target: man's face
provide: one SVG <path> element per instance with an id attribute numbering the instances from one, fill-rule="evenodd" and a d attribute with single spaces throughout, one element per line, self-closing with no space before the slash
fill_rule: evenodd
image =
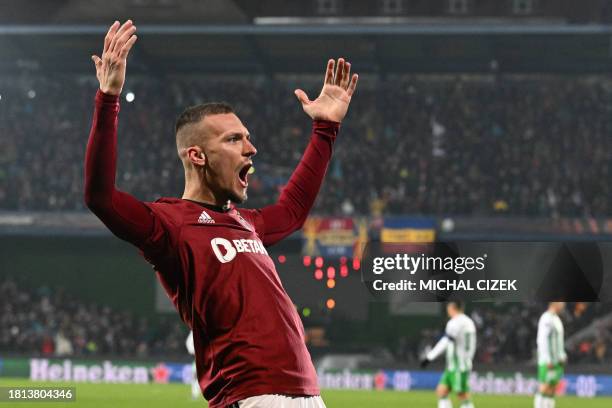
<path id="1" fill-rule="evenodd" d="M 237 116 L 233 113 L 209 115 L 203 119 L 202 127 L 205 137 L 203 149 L 206 159 L 206 181 L 217 199 L 221 201 L 231 200 L 236 203 L 243 203 L 247 198 L 248 172 L 252 165 L 252 157 L 258 152 L 250 141 L 249 132 Z"/>
<path id="2" fill-rule="evenodd" d="M 455 314 L 455 308 L 453 304 L 449 303 L 448 303 L 446 307 L 447 314 L 451 319 Z"/>
<path id="3" fill-rule="evenodd" d="M 565 306 L 565 302 L 553 302 L 553 306 L 556 313 L 559 314 L 564 310 Z"/>

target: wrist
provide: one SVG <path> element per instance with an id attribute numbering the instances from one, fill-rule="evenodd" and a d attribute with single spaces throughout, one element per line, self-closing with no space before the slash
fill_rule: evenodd
<path id="1" fill-rule="evenodd" d="M 100 89 L 98 89 L 96 93 L 96 100 L 101 103 L 106 104 L 117 104 L 119 101 L 119 95 L 116 95 L 108 94 L 104 92 Z"/>
<path id="2" fill-rule="evenodd" d="M 121 89 L 116 89 L 108 87 L 104 87 L 100 86 L 99 88 L 100 92 L 106 95 L 113 96 L 119 96 L 121 92 Z"/>
<path id="3" fill-rule="evenodd" d="M 341 124 L 341 122 L 325 119 L 313 119 L 312 122 L 314 128 L 339 128 Z"/>
<path id="4" fill-rule="evenodd" d="M 333 142 L 338 134 L 340 126 L 340 123 L 332 121 L 324 120 L 312 120 L 312 134 L 317 135 L 326 139 L 330 139 Z"/>

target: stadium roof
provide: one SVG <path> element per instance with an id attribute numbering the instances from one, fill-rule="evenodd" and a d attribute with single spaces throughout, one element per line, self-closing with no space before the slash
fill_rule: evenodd
<path id="1" fill-rule="evenodd" d="M 516 72 L 610 72 L 612 65 L 611 41 L 612 25 L 543 25 L 481 24 L 477 26 L 462 24 L 379 25 L 367 26 L 321 25 L 279 26 L 178 24 L 170 25 L 138 24 L 139 40 L 131 58 L 131 70 L 145 72 L 244 72 L 265 73 L 288 72 L 318 72 L 328 58 L 342 56 L 351 59 L 361 72 L 387 73 L 400 72 L 490 72 L 493 60 L 498 70 Z M 18 72 L 24 69 L 70 72 L 91 72 L 90 54 L 99 53 L 106 25 L 46 25 L 0 25 L 0 72 Z"/>
<path id="2" fill-rule="evenodd" d="M 204 24 L 218 23 L 223 24 L 235 24 L 246 23 L 250 20 L 238 6 L 230 0 L 80 0 L 5 0 L 0 2 L 0 24 L 110 24 L 116 19 L 124 20 L 130 18 L 142 24 L 165 23 L 171 22 L 177 24 L 185 23 Z"/>

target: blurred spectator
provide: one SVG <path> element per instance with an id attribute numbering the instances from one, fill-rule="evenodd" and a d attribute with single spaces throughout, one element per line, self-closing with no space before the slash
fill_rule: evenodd
<path id="1" fill-rule="evenodd" d="M 0 352 L 22 353 L 63 356 L 102 355 L 151 357 L 150 356 L 184 355 L 182 343 L 187 331 L 184 325 L 173 316 L 168 320 L 163 319 L 155 324 L 144 317 L 139 318 L 125 311 L 116 311 L 107 306 L 100 306 L 79 301 L 67 295 L 62 290 L 51 290 L 43 286 L 34 290 L 23 288 L 11 280 L 2 280 L 0 286 Z"/>
<path id="2" fill-rule="evenodd" d="M 51 290 L 46 287 L 27 289 L 9 279 L 0 281 L 0 338 L 0 352 L 25 353 L 30 355 L 65 356 L 109 355 L 123 357 L 184 356 L 183 340 L 187 333 L 186 327 L 174 316 L 154 321 L 108 307 L 79 301 L 67 295 L 62 290 Z M 478 335 L 477 351 L 475 362 L 505 364 L 531 361 L 534 357 L 537 322 L 546 305 L 529 303 L 503 304 L 470 306 L 469 312 L 477 327 Z M 424 329 L 412 336 L 403 335 L 398 337 L 391 348 L 391 341 L 368 345 L 368 349 L 392 349 L 398 362 L 409 363 L 418 362 L 423 350 L 434 343 L 441 334 L 440 327 Z M 597 335 L 579 343 L 576 348 L 567 350 L 570 363 L 610 363 L 612 359 L 607 351 L 612 345 L 612 325 L 599 325 L 597 329 Z M 612 309 L 606 303 L 569 303 L 562 317 L 567 338 L 594 322 L 596 318 L 611 313 Z M 325 338 L 325 330 L 320 327 L 310 327 L 307 332 L 309 346 L 317 348 L 319 354 L 327 350 L 337 349 L 340 345 Z M 350 342 L 340 348 L 345 352 L 349 349 L 363 349 L 364 345 L 357 342 Z"/>
<path id="3" fill-rule="evenodd" d="M 62 330 L 59 330 L 55 336 L 55 352 L 57 356 L 68 356 L 73 354 L 73 349 L 71 341 L 65 336 Z"/>

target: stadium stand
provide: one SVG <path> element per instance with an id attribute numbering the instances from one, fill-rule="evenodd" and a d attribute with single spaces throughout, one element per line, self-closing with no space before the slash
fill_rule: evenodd
<path id="1" fill-rule="evenodd" d="M 500 214 L 550 217 L 571 216 L 604 216 L 612 214 L 609 180 L 610 118 L 612 81 L 602 76 L 484 75 L 428 75 L 365 79 L 338 142 L 335 156 L 315 211 L 320 214 L 422 214 L 483 215 Z M 120 123 L 118 185 L 142 199 L 153 200 L 163 195 L 180 195 L 183 175 L 174 147 L 173 120 L 184 107 L 199 102 L 224 99 L 232 104 L 251 132 L 259 153 L 255 160 L 256 172 L 251 176 L 248 206 L 256 207 L 271 202 L 287 179 L 305 144 L 309 125 L 291 91 L 299 85 L 312 92 L 319 84 L 319 78 L 215 76 L 204 79 L 192 77 L 168 78 L 161 82 L 153 77 L 131 78 L 125 91 L 134 93 L 134 102 L 123 101 Z M 83 158 L 95 91 L 94 79 L 59 76 L 39 77 L 26 75 L 18 78 L 3 77 L 0 108 L 0 208 L 7 210 L 85 210 L 82 201 Z"/>
<path id="2" fill-rule="evenodd" d="M 2 279 L 0 283 L 0 327 L 0 352 L 4 353 L 49 356 L 98 356 L 107 355 L 129 357 L 184 356 L 184 340 L 188 330 L 173 316 L 154 322 L 125 311 L 115 310 L 105 305 L 83 302 L 59 289 L 42 286 L 34 287 L 18 284 L 13 279 Z"/>
<path id="3" fill-rule="evenodd" d="M 104 356 L 150 358 L 158 356 L 176 356 L 184 358 L 183 344 L 187 329 L 172 315 L 155 321 L 103 305 L 79 300 L 60 289 L 43 286 L 33 287 L 18 283 L 12 279 L 0 280 L 0 325 L 7 329 L 0 332 L 0 352 L 21 353 L 45 356 Z M 532 360 L 535 347 L 534 341 L 538 319 L 544 306 L 540 304 L 521 303 L 508 305 L 496 304 L 473 307 L 469 313 L 477 325 L 479 335 L 476 362 L 482 364 L 502 364 L 525 363 Z M 593 325 L 597 328 L 573 344 L 568 342 L 568 355 L 573 364 L 612 362 L 612 325 L 609 319 L 600 319 L 610 314 L 610 307 L 605 303 L 569 303 L 563 318 L 568 338 Z M 410 337 L 401 337 L 395 341 L 394 356 L 398 364 L 412 364 L 418 361 L 425 347 L 434 343 L 440 332 L 439 325 L 434 329 L 428 328 L 415 333 Z M 315 355 L 320 356 L 340 346 L 332 341 L 317 345 L 309 339 Z M 369 346 L 370 352 L 389 355 L 391 342 Z M 364 345 L 349 344 L 342 340 L 342 349 L 366 349 Z M 336 322 L 329 320 L 326 326 L 332 331 Z"/>

